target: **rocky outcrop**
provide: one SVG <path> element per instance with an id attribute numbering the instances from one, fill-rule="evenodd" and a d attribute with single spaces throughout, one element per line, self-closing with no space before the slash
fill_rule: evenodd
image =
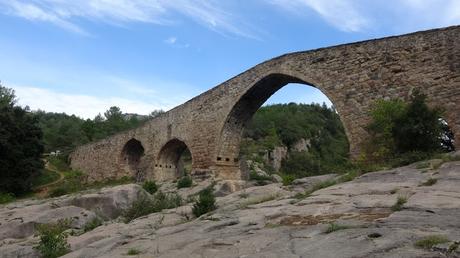
<path id="1" fill-rule="evenodd" d="M 300 139 L 292 145 L 291 149 L 292 151 L 301 152 L 308 152 L 311 147 L 311 141 L 310 139 L 306 139 L 302 138 Z"/>
<path id="2" fill-rule="evenodd" d="M 287 187 L 277 183 L 262 186 L 245 188 L 217 199 L 218 209 L 197 219 L 191 213 L 191 204 L 136 219 L 127 224 L 111 221 L 91 231 L 78 236 L 69 236 L 72 252 L 63 257 L 124 257 L 131 248 L 140 252 L 139 257 L 460 257 L 460 249 L 454 248 L 460 239 L 460 161 L 434 165 L 416 164 L 400 168 L 364 174 L 352 181 L 333 185 L 311 193 L 311 189 L 319 189 L 322 184 L 339 180 L 337 174 L 297 180 L 294 185 Z M 3 239 L 0 245 L 0 257 L 12 257 L 21 254 L 25 257 L 35 257 L 30 248 L 38 239 L 30 237 L 25 239 Z M 447 241 L 424 249 L 416 246 L 418 241 L 430 236 L 443 236 Z M 1 221 L 9 218 L 7 211 L 13 212 L 17 209 L 25 209 L 24 204 L 1 208 Z M 181 193 L 191 194 L 206 186 L 202 183 Z M 52 200 L 31 206 L 45 207 L 56 200 Z"/>

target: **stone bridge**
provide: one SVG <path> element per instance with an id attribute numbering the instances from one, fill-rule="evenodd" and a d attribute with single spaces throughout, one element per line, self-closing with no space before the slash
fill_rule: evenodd
<path id="1" fill-rule="evenodd" d="M 373 102 L 378 99 L 402 98 L 406 100 L 414 88 L 419 88 L 428 95 L 430 104 L 445 107 L 445 118 L 453 131 L 456 139 L 460 139 L 460 26 L 445 28 L 374 40 L 360 42 L 283 55 L 262 63 L 205 92 L 181 105 L 147 122 L 139 128 L 120 133 L 100 141 L 78 147 L 71 155 L 71 167 L 82 171 L 88 175 L 89 180 L 100 180 L 108 178 L 119 178 L 123 176 L 139 176 L 159 180 L 169 180 L 177 177 L 179 156 L 188 147 L 192 157 L 192 175 L 197 177 L 209 175 L 224 179 L 241 179 L 243 176 L 240 170 L 239 147 L 243 129 L 257 109 L 273 94 L 288 83 L 301 83 L 313 86 L 320 90 L 331 100 L 340 116 L 350 143 L 350 155 L 356 157 L 360 152 L 360 144 L 367 135 L 364 128 L 369 121 L 369 111 Z M 460 141 L 456 140 L 456 148 L 460 147 Z"/>

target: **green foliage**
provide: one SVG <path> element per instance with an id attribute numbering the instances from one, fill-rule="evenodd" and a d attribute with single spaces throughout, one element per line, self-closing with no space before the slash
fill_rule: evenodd
<path id="1" fill-rule="evenodd" d="M 252 170 L 251 170 L 249 174 L 249 179 L 255 181 L 256 181 L 256 185 L 263 186 L 261 185 L 265 185 L 268 183 L 273 181 L 271 176 L 265 175 L 260 175 L 256 172 Z"/>
<path id="2" fill-rule="evenodd" d="M 159 190 L 153 197 L 152 199 L 146 196 L 141 197 L 132 204 L 131 207 L 124 211 L 122 215 L 126 224 L 136 218 L 150 214 L 162 211 L 164 209 L 168 209 L 175 208 L 182 205 L 182 199 L 179 194 L 172 193 L 166 194 Z"/>
<path id="3" fill-rule="evenodd" d="M 102 225 L 103 221 L 98 217 L 94 217 L 93 219 L 84 225 L 84 232 L 88 232 L 91 231 L 96 228 Z"/>
<path id="4" fill-rule="evenodd" d="M 56 187 L 58 188 L 54 188 L 49 192 L 48 196 L 53 198 L 56 197 L 62 196 L 70 193 L 66 188 L 62 187 Z"/>
<path id="5" fill-rule="evenodd" d="M 49 224 L 42 224 L 37 226 L 37 228 L 40 239 L 39 245 L 36 247 L 40 252 L 44 258 L 53 258 L 65 255 L 67 253 L 70 251 L 70 246 L 67 242 L 68 235 L 65 231 L 70 227 L 70 221 L 66 220 L 59 220 L 58 222 Z"/>
<path id="6" fill-rule="evenodd" d="M 315 104 L 310 105 L 290 103 L 264 106 L 258 110 L 245 130 L 244 134 L 244 138 L 241 144 L 241 154 L 251 160 L 256 160 L 263 162 L 262 157 L 266 151 L 271 150 L 277 146 L 287 146 L 290 152 L 287 159 L 283 160 L 281 170 L 282 174 L 289 175 L 293 178 L 297 178 L 334 172 L 344 172 L 348 170 L 350 166 L 348 158 L 348 153 L 349 145 L 342 125 L 338 115 L 333 109 Z M 310 140 L 310 147 L 308 152 L 298 152 L 292 151 L 290 147 L 301 139 Z"/>
<path id="7" fill-rule="evenodd" d="M 142 186 L 144 190 L 145 190 L 151 194 L 154 194 L 158 189 L 158 187 L 155 181 L 148 181 L 148 180 L 144 182 Z"/>
<path id="8" fill-rule="evenodd" d="M 425 237 L 424 238 L 417 241 L 416 240 L 415 246 L 421 248 L 429 250 L 430 249 L 436 245 L 449 242 L 449 239 L 443 236 L 437 235 L 433 235 Z"/>
<path id="9" fill-rule="evenodd" d="M 422 183 L 421 186 L 431 186 L 437 183 L 437 179 L 433 178 L 429 178 L 426 182 Z"/>
<path id="10" fill-rule="evenodd" d="M 70 171 L 71 169 L 69 166 L 69 165 L 65 156 L 54 156 L 56 157 L 51 156 L 47 158 L 47 160 L 56 170 L 64 172 L 65 171 Z"/>
<path id="11" fill-rule="evenodd" d="M 213 191 L 213 187 L 207 187 L 199 193 L 199 197 L 197 201 L 194 203 L 192 211 L 195 216 L 198 217 L 211 211 L 215 210 L 217 207 L 215 201 L 215 197 Z"/>
<path id="12" fill-rule="evenodd" d="M 294 175 L 283 174 L 279 175 L 281 176 L 283 185 L 288 186 L 286 185 L 291 185 L 292 183 L 296 178 Z"/>
<path id="13" fill-rule="evenodd" d="M 141 253 L 140 251 L 134 248 L 130 248 L 127 253 L 127 255 L 137 255 Z"/>
<path id="14" fill-rule="evenodd" d="M 3 87 L 0 83 L 0 173 L 1 177 L 0 184 L 0 192 L 18 195 L 28 192 L 31 188 L 32 177 L 38 175 L 43 167 L 43 163 L 41 159 L 41 155 L 43 151 L 42 136 L 37 117 L 27 109 L 16 105 L 14 90 Z"/>
<path id="15" fill-rule="evenodd" d="M 370 139 L 364 146 L 365 156 L 364 160 L 370 163 L 386 163 L 392 166 L 397 166 L 406 165 L 430 157 L 434 152 L 447 151 L 453 150 L 453 135 L 445 122 L 442 118 L 442 111 L 438 108 L 429 108 L 426 103 L 426 96 L 416 90 L 413 94 L 409 103 L 404 102 L 401 100 L 378 100 L 374 105 L 371 112 L 372 121 L 367 128 L 370 135 Z"/>
<path id="16" fill-rule="evenodd" d="M 337 231 L 346 229 L 350 228 L 349 226 L 337 224 L 335 223 L 330 223 L 328 227 L 325 232 L 327 234 Z"/>
<path id="17" fill-rule="evenodd" d="M 15 200 L 15 198 L 14 194 L 10 193 L 0 193 L 0 204 L 5 204 L 11 202 Z"/>
<path id="18" fill-rule="evenodd" d="M 178 189 L 182 188 L 186 188 L 191 187 L 193 182 L 191 177 L 187 175 L 182 177 L 177 181 L 177 187 Z"/>
<path id="19" fill-rule="evenodd" d="M 60 177 L 59 173 L 47 169 L 43 169 L 40 174 L 33 177 L 32 180 L 31 184 L 32 188 L 38 187 L 43 185 L 51 183 L 59 179 Z"/>
<path id="20" fill-rule="evenodd" d="M 396 203 L 390 208 L 394 211 L 401 211 L 403 207 L 403 206 L 407 201 L 407 197 L 403 196 L 398 196 Z"/>

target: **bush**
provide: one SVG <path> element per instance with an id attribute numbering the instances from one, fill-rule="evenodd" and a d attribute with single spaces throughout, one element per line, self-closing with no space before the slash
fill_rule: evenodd
<path id="1" fill-rule="evenodd" d="M 131 207 L 124 211 L 122 215 L 126 224 L 136 218 L 150 214 L 162 211 L 164 209 L 169 209 L 177 207 L 182 205 L 182 199 L 179 195 L 174 193 L 166 194 L 159 190 L 153 197 L 152 199 L 146 196 L 141 197 L 132 204 Z"/>
<path id="2" fill-rule="evenodd" d="M 407 197 L 403 196 L 399 196 L 397 199 L 396 203 L 390 208 L 394 211 L 401 211 L 403 207 L 403 206 L 407 201 Z"/>
<path id="3" fill-rule="evenodd" d="M 180 178 L 177 183 L 177 187 L 178 189 L 182 188 L 186 188 L 191 187 L 193 182 L 191 177 L 189 176 L 185 176 L 181 178 Z"/>
<path id="4" fill-rule="evenodd" d="M 154 194 L 158 189 L 158 187 L 155 181 L 145 181 L 142 186 L 144 190 L 145 190 L 151 194 Z"/>
<path id="5" fill-rule="evenodd" d="M 96 217 L 84 225 L 84 232 L 88 232 L 102 225 L 103 221 L 98 217 Z"/>
<path id="6" fill-rule="evenodd" d="M 199 194 L 199 198 L 195 203 L 193 206 L 192 212 L 196 217 L 200 217 L 200 216 L 216 209 L 217 207 L 215 201 L 215 197 L 213 191 L 213 187 L 208 187 L 200 192 Z"/>
<path id="7" fill-rule="evenodd" d="M 297 178 L 293 175 L 281 174 L 282 181 L 284 186 L 289 185 L 293 184 L 291 183 Z"/>
<path id="8" fill-rule="evenodd" d="M 43 257 L 48 258 L 53 258 L 58 257 L 64 255 L 70 251 L 70 246 L 67 242 L 68 235 L 65 231 L 69 228 L 70 224 L 70 220 L 59 220 L 58 222 L 49 224 L 43 224 L 36 226 L 39 234 L 40 240 L 39 244 L 36 248 L 39 250 Z"/>
<path id="9" fill-rule="evenodd" d="M 449 239 L 445 238 L 447 237 L 436 235 L 432 235 L 419 240 L 415 243 L 415 246 L 420 248 L 427 249 L 431 249 L 433 246 L 444 243 L 449 242 Z"/>
<path id="10" fill-rule="evenodd" d="M 328 227 L 325 232 L 327 234 L 337 231 L 346 229 L 350 228 L 349 226 L 337 224 L 335 223 L 330 223 Z"/>
<path id="11" fill-rule="evenodd" d="M 62 196 L 70 193 L 69 192 L 65 187 L 58 187 L 56 188 L 55 188 L 49 192 L 48 196 L 51 197 L 57 197 Z"/>
<path id="12" fill-rule="evenodd" d="M 14 194 L 8 193 L 0 193 L 0 204 L 5 204 L 11 202 L 15 200 L 15 198 Z"/>

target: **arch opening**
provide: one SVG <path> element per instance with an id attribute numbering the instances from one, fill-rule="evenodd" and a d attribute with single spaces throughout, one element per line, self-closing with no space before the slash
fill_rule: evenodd
<path id="1" fill-rule="evenodd" d="M 121 160 L 122 160 L 125 166 L 125 170 L 127 170 L 128 174 L 135 177 L 136 181 L 141 181 L 145 177 L 143 168 L 141 164 L 142 157 L 144 156 L 144 148 L 141 142 L 133 138 L 125 144 L 122 150 L 121 156 Z"/>
<path id="2" fill-rule="evenodd" d="M 294 152 L 309 152 L 308 148 L 317 148 L 316 156 L 328 156 L 328 151 L 317 147 L 325 142 L 317 140 L 329 130 L 332 132 L 325 136 L 330 138 L 330 134 L 338 134 L 333 140 L 339 139 L 341 148 L 340 157 L 333 157 L 348 161 L 349 151 L 348 138 L 338 112 L 332 104 L 332 100 L 322 90 L 305 81 L 298 78 L 282 74 L 271 74 L 253 85 L 236 103 L 227 117 L 221 133 L 215 159 L 216 166 L 219 167 L 218 172 L 223 178 L 235 178 L 229 173 L 244 173 L 236 176 L 247 178 L 247 171 L 253 169 L 253 165 L 247 167 L 246 161 L 249 148 L 253 152 L 259 152 L 258 160 L 263 159 L 277 171 L 281 168 L 282 160 L 289 156 L 300 157 Z M 303 112 L 310 110 L 319 114 L 315 119 L 319 117 L 320 121 L 308 120 L 303 125 L 307 130 L 313 131 L 312 126 L 304 125 L 309 123 L 313 125 L 320 123 L 323 129 L 316 129 L 315 133 L 307 132 L 304 137 L 300 137 L 290 140 L 288 135 L 293 133 L 281 130 L 301 130 L 305 128 L 297 128 L 299 123 L 295 124 L 295 128 L 280 128 L 280 125 L 272 126 L 273 121 L 267 120 L 268 114 L 265 118 L 264 125 L 259 122 L 258 129 L 263 128 L 264 132 L 263 137 L 267 137 L 262 145 L 260 139 L 253 139 L 259 132 L 247 132 L 246 129 L 251 127 L 255 114 L 270 98 L 282 88 L 292 84 L 300 84 L 304 87 L 312 87 L 330 105 L 310 104 L 295 104 L 295 103 L 275 105 L 270 109 L 287 110 L 294 112 Z M 290 113 L 278 119 L 286 119 L 286 123 L 293 122 L 288 120 L 297 116 Z M 295 144 L 304 146 L 304 150 L 298 151 L 290 151 L 296 148 Z M 266 150 L 260 150 L 261 144 Z M 268 132 L 269 127 L 274 132 Z M 246 144 L 247 140 L 252 142 Z"/>
<path id="3" fill-rule="evenodd" d="M 171 180 L 176 179 L 185 175 L 190 174 L 192 166 L 192 155 L 188 147 L 185 142 L 176 138 L 169 141 L 162 147 L 158 156 L 157 161 L 155 165 L 156 172 L 156 179 L 161 180 Z"/>

